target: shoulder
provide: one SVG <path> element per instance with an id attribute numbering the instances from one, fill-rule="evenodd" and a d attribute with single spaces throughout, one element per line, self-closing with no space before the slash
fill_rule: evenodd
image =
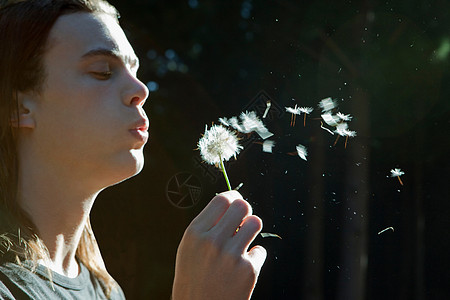
<path id="1" fill-rule="evenodd" d="M 15 299 L 8 287 L 5 284 L 3 278 L 2 279 L 0 274 L 0 299 L 3 300 L 8 300 Z"/>
<path id="2" fill-rule="evenodd" d="M 114 288 L 113 288 L 110 299 L 113 300 L 124 300 L 126 299 L 124 294 L 123 291 L 119 285 L 118 285 Z"/>
<path id="3" fill-rule="evenodd" d="M 105 299 L 107 298 L 111 300 L 124 300 L 125 298 L 123 291 L 120 286 L 116 281 L 114 281 L 114 285 L 111 290 L 110 296 L 109 298 L 106 295 L 106 291 L 107 289 L 105 283 L 100 279 L 95 276 L 92 272 L 88 270 L 86 266 L 81 263 L 80 262 L 81 272 L 81 276 L 86 276 L 82 274 L 89 274 L 90 279 L 89 280 L 93 289 L 96 290 L 96 295 L 102 295 L 98 298 Z"/>
<path id="4" fill-rule="evenodd" d="M 7 299 L 7 300 L 14 299 L 32 299 L 36 295 L 31 295 L 23 289 L 23 287 L 29 279 L 26 274 L 30 272 L 26 269 L 16 264 L 12 263 L 2 263 L 0 266 L 0 300 Z"/>
<path id="5" fill-rule="evenodd" d="M 17 268 L 12 265 L 4 264 L 0 264 L 0 300 L 25 299 L 32 299 L 33 296 L 28 294 L 21 288 L 21 284 L 17 282 L 17 278 L 20 278 L 23 271 L 21 267 L 16 265 Z"/>
<path id="6" fill-rule="evenodd" d="M 81 265 L 81 272 L 79 276 L 75 278 L 69 278 L 51 271 L 51 277 L 48 277 L 48 270 L 42 266 L 38 266 L 34 272 L 27 265 L 23 266 L 8 262 L 0 265 L 0 300 L 23 299 L 107 299 L 102 287 L 100 280 L 94 277 L 84 265 Z M 123 292 L 118 285 L 117 288 L 112 291 L 110 300 L 121 300 L 125 299 Z"/>

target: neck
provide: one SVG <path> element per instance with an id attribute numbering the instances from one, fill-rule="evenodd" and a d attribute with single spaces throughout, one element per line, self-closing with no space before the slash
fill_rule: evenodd
<path id="1" fill-rule="evenodd" d="M 19 177 L 19 199 L 21 207 L 28 213 L 37 229 L 39 236 L 49 250 L 50 260 L 41 262 L 57 273 L 70 277 L 76 277 L 80 271 L 75 257 L 76 251 L 95 199 L 101 189 L 97 189 L 90 187 L 82 181 L 57 171 L 45 169 L 45 165 L 38 166 L 34 165 L 31 169 L 28 165 L 25 171 L 21 170 Z"/>

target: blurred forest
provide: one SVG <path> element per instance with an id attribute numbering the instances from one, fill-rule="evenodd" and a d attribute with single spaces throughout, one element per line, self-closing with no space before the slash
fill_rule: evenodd
<path id="1" fill-rule="evenodd" d="M 403 0 L 395 1 L 338 1 L 326 0 L 304 1 L 251 1 L 189 0 L 181 1 L 115 0 L 110 2 L 121 12 L 121 23 L 141 61 L 138 75 L 151 91 L 145 107 L 150 119 L 150 139 L 145 150 L 146 166 L 140 175 L 102 192 L 93 209 L 92 222 L 109 270 L 122 287 L 128 299 L 170 299 L 176 250 L 185 228 L 215 194 L 226 189 L 226 183 L 216 169 L 201 162 L 196 144 L 207 124 L 218 123 L 218 118 L 236 116 L 245 111 L 255 111 L 261 117 L 268 99 L 273 105 L 264 121 L 276 143 L 272 153 L 263 152 L 260 138 L 254 134 L 241 139 L 246 148 L 226 166 L 233 186 L 244 183 L 240 191 L 264 222 L 264 232 L 278 233 L 283 239 L 258 237 L 255 242 L 266 247 L 268 255 L 252 299 L 360 300 L 383 299 L 450 299 L 450 234 L 449 172 L 450 92 L 450 1 L 430 1 Z M 321 128 L 319 101 L 327 96 L 336 99 L 340 112 L 353 115 L 348 127 L 358 133 L 346 142 Z M 296 105 L 314 107 L 303 126 L 303 116 L 297 116 L 296 126 L 290 126 L 291 115 L 284 108 Z M 298 143 L 308 148 L 307 162 L 294 154 Z M 395 167 L 404 171 L 401 184 L 389 171 Z"/>

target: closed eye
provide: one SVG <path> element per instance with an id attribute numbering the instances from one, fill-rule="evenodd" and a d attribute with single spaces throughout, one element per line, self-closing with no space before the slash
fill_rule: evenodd
<path id="1" fill-rule="evenodd" d="M 95 78 L 99 80 L 107 80 L 111 78 L 112 74 L 112 72 L 111 71 L 108 71 L 104 72 L 90 72 L 91 75 Z"/>

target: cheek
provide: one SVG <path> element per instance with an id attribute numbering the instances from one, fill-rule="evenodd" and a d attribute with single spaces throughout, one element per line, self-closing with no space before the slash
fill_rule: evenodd
<path id="1" fill-rule="evenodd" d="M 43 92 L 36 116 L 37 126 L 45 132 L 45 135 L 50 136 L 57 140 L 68 140 L 73 139 L 77 142 L 99 138 L 108 141 L 113 135 L 115 131 L 120 130 L 122 117 L 121 116 L 123 105 L 118 94 L 118 90 L 110 80 L 105 82 L 96 80 L 82 73 L 73 72 L 67 71 L 63 72 L 59 71 L 52 74 L 60 74 L 61 76 L 49 76 Z"/>
<path id="2" fill-rule="evenodd" d="M 110 90 L 100 84 L 94 85 L 93 82 L 81 77 L 74 77 L 72 81 L 70 77 L 54 81 L 52 86 L 58 87 L 47 90 L 43 97 L 42 110 L 50 120 L 54 117 L 54 121 L 63 123 L 66 121 L 76 120 L 88 122 L 101 121 L 104 116 L 110 115 L 113 108 L 112 94 Z"/>
<path id="3" fill-rule="evenodd" d="M 115 133 L 119 130 L 119 109 L 108 102 L 109 97 L 99 97 L 106 95 L 85 91 L 78 93 L 74 93 L 71 91 L 63 96 L 49 97 L 38 113 L 36 129 L 40 132 L 41 138 L 46 139 L 49 144 L 59 144 L 63 142 L 71 147 L 78 148 L 87 145 L 99 146 L 103 143 L 111 143 Z"/>
<path id="4" fill-rule="evenodd" d="M 110 81 L 101 81 L 95 79 L 84 71 L 74 70 L 56 70 L 52 73 L 58 75 L 50 76 L 49 77 L 46 84 L 47 88 L 44 92 L 45 94 L 45 100 L 52 102 L 56 105 L 60 104 L 87 109 L 96 106 L 98 101 L 104 98 L 108 98 L 115 88 L 114 84 Z"/>

